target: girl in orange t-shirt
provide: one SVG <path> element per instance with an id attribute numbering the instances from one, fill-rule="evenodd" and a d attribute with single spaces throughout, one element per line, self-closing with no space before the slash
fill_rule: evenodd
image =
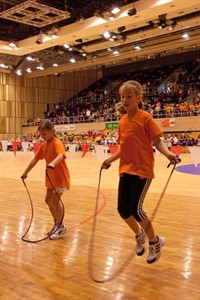
<path id="1" fill-rule="evenodd" d="M 60 140 L 54 136 L 55 131 L 53 123 L 47 119 L 40 123 L 38 130 L 40 134 L 44 141 L 35 157 L 31 161 L 21 177 L 22 179 L 26 178 L 29 172 L 37 163 L 40 159 L 45 159 L 46 163 L 46 170 L 48 173 L 45 180 L 46 186 L 47 188 L 45 201 L 49 207 L 49 209 L 54 220 L 54 226 L 48 233 L 50 239 L 57 239 L 67 231 L 67 228 L 64 226 L 62 218 L 63 216 L 63 209 L 60 200 L 63 192 L 69 189 L 70 185 L 70 175 L 65 161 L 66 157 L 64 146 Z M 48 176 L 49 176 L 51 182 L 49 181 Z M 55 194 L 54 188 L 57 192 Z"/>
<path id="2" fill-rule="evenodd" d="M 148 189 L 154 176 L 154 157 L 152 147 L 152 142 L 157 149 L 169 159 L 170 163 L 174 164 L 178 162 L 178 157 L 174 154 L 170 152 L 164 143 L 160 138 L 162 132 L 149 113 L 143 110 L 143 100 L 142 102 L 143 91 L 142 87 L 137 81 L 127 81 L 120 87 L 119 91 L 121 98 L 121 110 L 119 103 L 118 109 L 125 112 L 119 122 L 119 135 L 118 140 L 119 144 L 119 148 L 117 152 L 109 158 L 104 161 L 102 165 L 102 169 L 107 169 L 113 161 L 120 159 L 119 168 L 118 207 L 118 211 L 120 215 L 135 234 L 136 244 L 136 254 L 139 256 L 143 255 L 146 249 L 145 241 L 147 235 L 149 242 L 149 254 L 147 258 L 147 263 L 153 263 L 157 261 L 161 254 L 161 248 L 165 243 L 164 238 L 155 234 L 151 221 L 143 209 L 143 202 Z"/>

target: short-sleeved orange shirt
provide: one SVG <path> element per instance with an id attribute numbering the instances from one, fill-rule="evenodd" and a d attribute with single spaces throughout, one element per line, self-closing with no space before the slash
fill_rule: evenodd
<path id="1" fill-rule="evenodd" d="M 53 171 L 49 171 L 49 175 L 52 183 L 55 188 L 60 187 L 66 188 L 69 189 L 70 185 L 70 176 L 69 171 L 67 167 L 67 165 L 65 161 L 66 157 L 65 149 L 63 144 L 58 138 L 54 137 L 49 141 L 45 141 L 41 146 L 38 152 L 35 157 L 36 161 L 37 160 L 45 159 L 47 165 L 53 160 L 60 154 L 63 154 L 64 157 L 62 161 L 57 165 L 55 167 Z M 47 177 L 46 175 L 46 187 L 51 188 L 52 188 L 52 186 Z"/>
<path id="2" fill-rule="evenodd" d="M 144 110 L 140 109 L 135 114 L 131 115 L 127 114 L 123 116 L 119 122 L 119 135 L 118 139 L 120 146 L 121 151 L 120 155 L 119 172 L 120 174 L 125 173 L 136 175 L 146 178 L 150 179 L 154 178 L 154 158 L 152 146 L 152 139 L 162 133 L 161 129 L 157 125 L 150 114 Z"/>

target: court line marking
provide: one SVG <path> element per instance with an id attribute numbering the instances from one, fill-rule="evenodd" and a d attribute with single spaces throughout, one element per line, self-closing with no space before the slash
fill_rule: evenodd
<path id="1" fill-rule="evenodd" d="M 103 202 L 99 209 L 92 215 L 84 219 L 80 222 L 79 223 L 74 225 L 68 229 L 68 231 L 72 231 L 77 228 L 88 222 L 93 219 L 99 214 L 103 211 L 107 203 L 107 198 L 104 193 L 100 191 L 100 195 L 102 196 Z M 27 249 L 28 245 L 27 243 L 27 245 L 22 247 L 13 249 L 14 250 L 7 251 L 0 253 L 0 260 L 1 258 L 1 257 L 10 256 L 15 253 L 22 250 Z M 89 186 L 83 186 L 92 189 L 96 191 L 97 191 L 97 189 Z M 31 243 L 32 245 L 35 244 L 40 244 L 38 243 Z M 42 242 L 48 241 L 50 240 L 47 240 L 49 239 L 45 240 Z M 30 247 L 30 244 L 29 245 Z"/>

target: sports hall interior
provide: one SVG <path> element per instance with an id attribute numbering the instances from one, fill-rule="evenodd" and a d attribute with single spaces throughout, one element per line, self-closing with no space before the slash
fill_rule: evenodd
<path id="1" fill-rule="evenodd" d="M 199 300 L 200 296 L 200 156 L 199 21 L 198 15 L 200 4 L 198 0 L 182 1 L 175 0 L 159 1 L 154 0 L 120 1 L 79 1 L 14 0 L 8 1 L 0 0 L 0 188 L 0 266 L 0 300 L 28 299 L 33 300 L 171 300 Z M 117 213 L 118 162 L 113 163 L 111 168 L 101 171 L 102 161 L 111 155 L 111 146 L 115 146 L 119 117 L 115 110 L 115 104 L 120 101 L 118 90 L 122 82 L 130 79 L 139 81 L 143 85 L 145 107 L 152 115 L 163 132 L 163 137 L 168 145 L 182 160 L 173 170 L 165 157 L 154 149 L 155 167 L 155 176 L 145 199 L 144 207 L 153 222 L 156 231 L 167 239 L 160 260 L 151 266 L 146 263 L 146 254 L 139 258 L 135 253 L 135 237 Z M 37 126 L 43 118 L 50 118 L 56 127 L 56 135 L 65 143 L 68 169 L 71 177 L 71 189 L 61 197 L 65 208 L 65 222 L 69 231 L 61 238 L 52 242 L 47 237 L 47 232 L 52 225 L 52 220 L 45 203 L 45 161 L 39 162 L 26 179 L 27 190 L 20 177 L 35 153 L 34 145 L 38 142 Z M 117 2 L 122 10 L 115 15 L 109 10 Z M 113 36 L 105 38 L 102 34 L 109 30 Z M 186 32 L 190 35 L 184 40 L 180 37 Z M 22 142 L 28 143 L 28 149 L 22 148 Z M 14 48 L 8 45 L 11 40 L 15 42 Z M 27 229 L 26 241 L 21 240 Z M 177 146 L 172 140 L 176 136 L 178 140 Z M 70 144 L 77 145 L 71 152 Z M 72 49 L 65 48 L 63 44 L 68 44 Z M 52 30 L 56 37 L 50 37 Z M 99 144 L 103 147 L 99 153 Z"/>

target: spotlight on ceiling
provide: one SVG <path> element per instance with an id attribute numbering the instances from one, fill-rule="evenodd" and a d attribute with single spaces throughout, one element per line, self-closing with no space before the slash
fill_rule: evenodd
<path id="1" fill-rule="evenodd" d="M 127 28 L 124 26 L 120 26 L 122 27 L 118 27 L 118 32 L 121 32 L 125 30 Z"/>
<path id="2" fill-rule="evenodd" d="M 83 39 L 81 38 L 77 39 L 76 38 L 75 42 L 80 43 L 84 42 L 83 41 Z"/>
<path id="3" fill-rule="evenodd" d="M 36 41 L 37 44 L 42 44 L 43 42 L 42 38 L 38 38 Z"/>
<path id="4" fill-rule="evenodd" d="M 137 14 L 137 12 L 135 8 L 132 8 L 127 11 L 127 15 L 132 16 Z"/>

